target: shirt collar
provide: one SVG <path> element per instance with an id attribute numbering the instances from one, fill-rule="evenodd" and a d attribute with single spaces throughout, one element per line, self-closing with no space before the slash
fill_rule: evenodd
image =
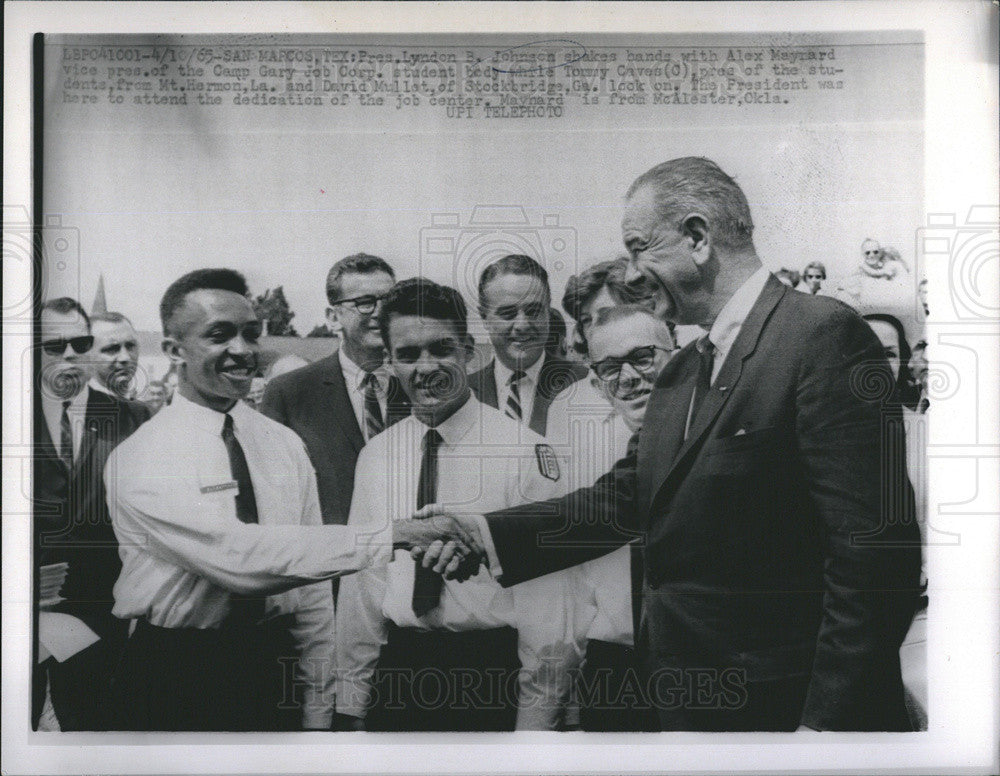
<path id="1" fill-rule="evenodd" d="M 221 436 L 223 426 L 226 414 L 193 402 L 187 399 L 176 391 L 170 404 L 163 409 L 180 416 L 179 420 L 193 429 L 201 431 L 214 436 Z M 242 429 L 246 429 L 251 419 L 249 413 L 257 412 L 240 399 L 227 413 L 233 417 L 234 430 L 238 433 Z"/>
<path id="2" fill-rule="evenodd" d="M 724 360 L 735 341 L 747 316 L 760 295 L 770 274 L 768 270 L 762 266 L 750 276 L 730 298 L 719 313 L 709 332 L 709 339 L 716 349 L 716 357 Z"/>
<path id="3" fill-rule="evenodd" d="M 455 446 L 462 442 L 481 415 L 483 406 L 470 393 L 469 400 L 447 419 L 435 427 L 445 444 L 449 446 Z M 421 430 L 421 435 L 425 434 L 429 427 L 413 415 L 413 419 L 418 423 Z"/>
<path id="4" fill-rule="evenodd" d="M 345 381 L 349 387 L 359 391 L 364 389 L 363 382 L 367 373 L 362 370 L 341 348 L 337 354 L 344 375 Z M 377 386 L 379 390 L 384 390 L 388 380 L 388 369 L 384 363 L 372 371 L 376 378 Z"/>
<path id="5" fill-rule="evenodd" d="M 498 359 L 494 357 L 496 380 L 498 388 L 502 391 L 507 389 L 513 370 L 510 369 Z M 521 381 L 521 385 L 527 382 L 535 386 L 538 382 L 538 377 L 545 358 L 544 352 L 532 366 L 523 369 L 526 375 Z"/>

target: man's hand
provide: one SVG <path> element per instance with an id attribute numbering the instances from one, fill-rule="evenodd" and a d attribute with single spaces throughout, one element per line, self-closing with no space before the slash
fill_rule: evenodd
<path id="1" fill-rule="evenodd" d="M 411 555 L 415 561 L 450 580 L 464 581 L 478 573 L 481 563 L 485 560 L 484 556 L 471 550 L 459 541 L 451 540 L 446 543 L 438 539 L 425 549 L 419 546 L 412 548 Z"/>

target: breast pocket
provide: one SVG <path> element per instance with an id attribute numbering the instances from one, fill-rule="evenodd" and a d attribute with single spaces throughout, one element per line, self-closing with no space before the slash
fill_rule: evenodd
<path id="1" fill-rule="evenodd" d="M 702 451 L 702 463 L 706 473 L 725 475 L 734 475 L 752 473 L 764 469 L 780 455 L 788 437 L 778 427 L 769 427 L 740 434 L 711 439 L 705 445 Z"/>

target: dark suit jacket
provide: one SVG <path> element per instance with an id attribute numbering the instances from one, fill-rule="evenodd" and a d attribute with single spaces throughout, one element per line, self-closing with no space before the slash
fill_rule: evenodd
<path id="1" fill-rule="evenodd" d="M 920 549 L 900 425 L 886 416 L 883 403 L 891 384 L 878 340 L 856 312 L 832 299 L 796 294 L 771 276 L 749 314 L 685 441 L 684 422 L 698 368 L 698 355 L 692 343 L 669 362 L 657 380 L 637 446 L 596 484 L 559 500 L 486 515 L 503 571 L 502 584 L 509 585 L 584 561 L 639 533 L 645 540 L 647 648 L 660 666 L 736 666 L 751 683 L 803 676 L 801 723 L 820 729 L 865 730 L 905 727 L 898 650 L 913 612 L 919 580 Z"/>
<path id="2" fill-rule="evenodd" d="M 36 545 L 36 567 L 65 560 L 69 567 L 61 595 L 66 599 L 57 609 L 78 617 L 103 638 L 120 638 L 126 623 L 112 616 L 113 588 L 121 569 L 118 546 L 110 521 L 103 478 L 105 464 L 112 450 L 150 417 L 150 410 L 143 403 L 121 400 L 88 387 L 89 392 L 80 449 L 71 472 L 59 457 L 38 402 L 35 420 L 34 489 L 34 525 Z"/>
<path id="3" fill-rule="evenodd" d="M 317 477 L 319 498 L 324 524 L 346 524 L 352 498 L 356 460 L 365 440 L 351 405 L 339 355 L 335 353 L 306 366 L 272 379 L 265 390 L 261 408 L 265 415 L 293 429 L 304 441 Z M 391 425 L 410 414 L 410 403 L 398 381 L 392 376 L 388 388 L 387 425 Z"/>
<path id="4" fill-rule="evenodd" d="M 570 385 L 586 377 L 588 369 L 582 364 L 558 358 L 546 354 L 539 372 L 532 411 L 528 426 L 537 433 L 544 436 L 546 431 L 548 411 L 553 399 Z M 495 374 L 495 360 L 491 360 L 488 365 L 469 376 L 470 387 L 478 401 L 494 408 L 499 408 Z"/>

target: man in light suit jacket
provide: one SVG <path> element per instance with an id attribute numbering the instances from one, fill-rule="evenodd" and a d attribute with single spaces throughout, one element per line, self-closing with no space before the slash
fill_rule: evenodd
<path id="1" fill-rule="evenodd" d="M 584 378 L 588 372 L 584 365 L 566 360 L 545 350 L 550 338 L 550 308 L 551 296 L 546 269 L 528 255 L 506 255 L 488 266 L 481 275 L 478 288 L 479 312 L 486 324 L 495 355 L 488 365 L 470 376 L 470 385 L 478 401 L 500 410 L 544 436 L 547 430 L 548 412 L 554 398 L 573 383 Z"/>
<path id="2" fill-rule="evenodd" d="M 326 279 L 327 317 L 330 327 L 339 334 L 341 341 L 338 351 L 309 365 L 273 378 L 267 385 L 260 409 L 264 414 L 293 429 L 304 441 L 317 476 L 320 504 L 324 523 L 346 525 L 352 498 L 355 466 L 359 452 L 368 439 L 409 414 L 409 401 L 395 377 L 390 375 L 384 364 L 384 349 L 377 325 L 377 313 L 382 299 L 394 283 L 394 271 L 382 258 L 361 253 L 346 257 L 333 265 Z"/>
<path id="3" fill-rule="evenodd" d="M 69 564 L 58 603 L 44 602 L 45 609 L 75 617 L 99 638 L 66 658 L 48 657 L 35 673 L 33 722 L 37 724 L 45 704 L 46 680 L 54 714 L 60 730 L 105 730 L 110 720 L 109 693 L 112 674 L 126 639 L 128 623 L 112 616 L 113 587 L 122 566 L 108 512 L 103 473 L 110 452 L 151 415 L 148 407 L 138 402 L 127 401 L 87 385 L 93 341 L 88 315 L 76 301 L 65 297 L 46 301 L 41 312 L 41 391 L 35 406 L 33 474 L 35 554 L 35 569 L 55 563 Z M 36 577 L 36 615 L 39 587 Z"/>
<path id="4" fill-rule="evenodd" d="M 427 534 L 475 542 L 505 586 L 586 561 L 637 535 L 644 541 L 645 578 L 639 648 L 644 651 L 650 692 L 664 730 L 907 730 L 898 650 L 914 612 L 919 584 L 920 544 L 899 425 L 886 418 L 882 402 L 892 394 L 892 379 L 878 340 L 855 311 L 834 300 L 792 292 L 764 269 L 754 249 L 748 201 L 736 183 L 708 159 L 686 158 L 663 163 L 638 178 L 628 192 L 623 228 L 632 276 L 653 280 L 669 321 L 702 326 L 708 334 L 684 348 L 658 375 L 642 429 L 625 458 L 593 486 L 544 504 L 478 516 L 438 514 Z M 464 575 L 469 564 L 433 549 L 426 556 L 441 570 Z"/>

